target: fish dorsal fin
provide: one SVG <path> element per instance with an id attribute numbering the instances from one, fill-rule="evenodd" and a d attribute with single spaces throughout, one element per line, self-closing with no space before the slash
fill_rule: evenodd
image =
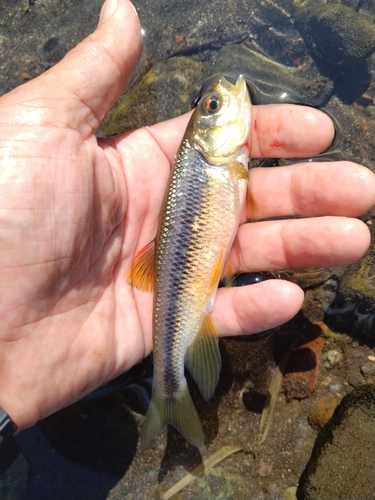
<path id="1" fill-rule="evenodd" d="M 154 239 L 144 247 L 136 254 L 132 263 L 126 273 L 126 280 L 129 284 L 143 291 L 150 292 L 154 289 L 155 269 L 155 239 Z"/>
<path id="2" fill-rule="evenodd" d="M 250 188 L 250 186 L 248 183 L 247 188 L 245 204 L 246 216 L 251 221 L 256 219 L 258 214 L 259 209 L 258 208 L 258 204 L 256 199 Z"/>
<path id="3" fill-rule="evenodd" d="M 205 320 L 198 334 L 189 348 L 186 355 L 185 362 L 188 369 L 198 386 L 203 398 L 207 401 L 212 397 L 218 382 L 221 368 L 221 358 L 218 343 L 218 338 L 210 315 L 208 315 Z"/>

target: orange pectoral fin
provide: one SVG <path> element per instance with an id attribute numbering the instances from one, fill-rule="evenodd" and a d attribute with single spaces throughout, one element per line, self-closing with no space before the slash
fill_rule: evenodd
<path id="1" fill-rule="evenodd" d="M 235 272 L 233 264 L 230 259 L 228 259 L 225 265 L 224 271 L 225 277 L 225 286 L 228 287 L 232 287 L 235 276 Z"/>
<path id="2" fill-rule="evenodd" d="M 127 283 L 143 291 L 150 292 L 154 289 L 155 269 L 155 239 L 144 247 L 136 254 L 132 263 L 126 273 L 126 279 Z"/>
<path id="3" fill-rule="evenodd" d="M 248 183 L 247 188 L 245 206 L 246 213 L 246 217 L 250 220 L 255 220 L 257 217 L 259 211 L 258 206 L 257 200 L 255 198 L 250 188 L 250 186 Z"/>
<path id="4" fill-rule="evenodd" d="M 210 296 L 213 293 L 217 286 L 221 276 L 224 264 L 224 251 L 222 251 L 217 261 L 214 270 L 213 268 L 213 273 L 211 277 L 211 283 L 209 287 L 209 292 Z"/>

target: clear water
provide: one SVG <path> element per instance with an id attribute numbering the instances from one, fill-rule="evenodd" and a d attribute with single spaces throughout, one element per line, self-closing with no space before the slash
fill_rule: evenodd
<path id="1" fill-rule="evenodd" d="M 226 0 L 224 9 L 222 0 L 174 0 L 134 0 L 142 22 L 146 50 L 140 72 L 145 71 L 153 61 L 171 57 L 188 56 L 204 63 L 206 79 L 212 72 L 223 71 L 230 75 L 239 71 L 246 75 L 252 87 L 255 103 L 295 101 L 322 107 L 336 119 L 337 135 L 333 148 L 324 156 L 328 159 L 347 158 L 375 169 L 374 139 L 375 135 L 375 58 L 370 38 L 363 47 L 355 26 L 362 26 L 360 16 L 374 26 L 375 8 L 372 0 L 329 2 L 321 3 L 328 13 L 333 4 L 349 9 L 344 14 L 353 20 L 338 30 L 334 14 L 325 23 L 319 23 L 316 16 L 298 15 L 302 8 L 318 4 L 315 0 L 308 2 L 294 2 L 287 0 Z M 131 400 L 141 413 L 144 382 L 135 390 L 140 399 L 130 396 L 126 386 L 136 382 L 127 380 L 122 388 L 94 399 L 82 402 L 21 433 L 17 439 L 32 462 L 33 474 L 25 498 L 31 500 L 55 499 L 104 499 L 130 466 L 137 447 L 137 418 L 127 407 Z M 17 1 L 10 5 L 1 5 L 3 36 L 1 53 L 3 57 L 1 88 L 4 92 L 22 82 L 18 64 L 24 60 L 25 73 L 33 77 L 55 62 L 86 33 L 94 29 L 101 1 L 81 2 L 62 1 L 57 8 L 53 2 L 35 0 L 25 11 L 25 2 Z M 240 47 L 241 57 L 233 58 L 219 51 L 230 44 Z M 125 448 L 118 449 L 115 442 L 121 434 L 125 428 L 128 440 Z M 16 47 L 14 53 L 10 52 L 11 39 Z M 48 12 L 53 21 L 46 27 Z M 173 105 L 168 103 L 171 113 L 173 117 Z M 36 64 L 30 66 L 30 56 Z M 55 38 L 57 43 L 46 43 Z M 61 9 L 56 16 L 55 8 Z"/>

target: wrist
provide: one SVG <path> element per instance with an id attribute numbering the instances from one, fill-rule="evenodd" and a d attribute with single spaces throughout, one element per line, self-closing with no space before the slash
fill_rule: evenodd
<path id="1" fill-rule="evenodd" d="M 16 425 L 12 420 L 6 411 L 1 408 L 0 409 L 0 447 L 14 434 L 17 429 Z"/>

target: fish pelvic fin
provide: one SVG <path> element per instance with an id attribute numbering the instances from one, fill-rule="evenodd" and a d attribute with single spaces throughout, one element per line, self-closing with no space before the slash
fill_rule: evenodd
<path id="1" fill-rule="evenodd" d="M 141 432 L 141 443 L 142 447 L 147 446 L 153 437 L 167 424 L 171 424 L 192 444 L 198 447 L 202 446 L 204 442 L 204 437 L 202 427 L 197 413 L 189 392 L 186 380 L 184 380 L 183 386 L 180 392 L 174 395 L 164 396 L 154 385 L 152 397 Z"/>
<path id="2" fill-rule="evenodd" d="M 144 247 L 136 254 L 132 263 L 126 273 L 126 279 L 127 283 L 143 291 L 150 292 L 154 289 L 155 271 L 155 239 Z"/>
<path id="3" fill-rule="evenodd" d="M 205 320 L 198 334 L 189 348 L 186 355 L 185 362 L 188 369 L 195 381 L 204 399 L 208 401 L 213 395 L 218 382 L 221 368 L 221 358 L 219 348 L 217 335 L 210 315 L 208 315 Z"/>

